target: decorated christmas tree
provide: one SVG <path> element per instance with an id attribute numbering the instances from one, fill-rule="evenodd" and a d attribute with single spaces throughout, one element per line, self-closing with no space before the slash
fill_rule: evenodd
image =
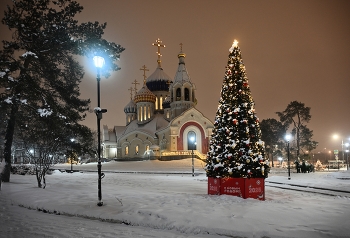
<path id="1" fill-rule="evenodd" d="M 265 148 L 264 143 L 261 139 L 261 133 L 259 120 L 255 113 L 254 103 L 249 86 L 245 68 L 242 59 L 241 52 L 236 39 L 229 51 L 228 61 L 221 91 L 221 96 L 215 119 L 212 137 L 209 146 L 210 146 L 206 161 L 206 172 L 208 177 L 259 178 L 266 178 L 269 171 L 268 161 L 264 157 Z"/>

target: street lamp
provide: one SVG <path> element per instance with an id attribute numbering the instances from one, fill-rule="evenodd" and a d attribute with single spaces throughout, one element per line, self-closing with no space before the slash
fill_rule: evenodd
<path id="1" fill-rule="evenodd" d="M 285 138 L 287 141 L 287 147 L 288 153 L 287 151 L 288 155 L 288 180 L 292 179 L 290 177 L 290 149 L 289 147 L 291 136 L 292 135 L 288 134 L 285 136 Z"/>
<path id="2" fill-rule="evenodd" d="M 192 177 L 194 177 L 194 154 L 193 150 L 194 146 L 194 137 L 191 137 L 192 146 L 191 144 L 192 152 Z"/>
<path id="3" fill-rule="evenodd" d="M 348 156 L 349 151 L 348 146 L 349 148 L 349 143 L 345 143 L 345 145 L 347 149 L 345 150 L 346 154 L 346 158 L 347 170 L 349 169 Z"/>
<path id="4" fill-rule="evenodd" d="M 97 117 L 97 121 L 98 145 L 98 166 L 97 164 L 98 172 L 98 201 L 97 205 L 100 206 L 104 205 L 103 204 L 102 199 L 102 192 L 101 181 L 104 175 L 101 171 L 101 166 L 102 168 L 101 161 L 101 137 L 100 126 L 100 122 L 102 118 L 102 113 L 107 112 L 107 110 L 105 109 L 101 109 L 100 106 L 100 70 L 104 65 L 105 62 L 103 57 L 99 56 L 94 56 L 93 59 L 95 66 L 97 70 L 97 98 L 98 104 L 96 109 L 95 107 L 95 113 Z"/>
<path id="5" fill-rule="evenodd" d="M 343 143 L 345 142 L 344 141 L 342 138 L 341 142 L 342 154 L 342 159 L 344 162 L 344 145 L 347 145 Z M 333 135 L 333 139 L 337 139 L 340 137 L 337 135 Z M 337 159 L 338 165 L 338 171 L 339 169 L 339 163 Z M 347 168 L 348 170 L 348 166 L 347 164 Z"/>
<path id="6" fill-rule="evenodd" d="M 190 143 L 192 152 L 191 154 L 192 156 L 192 177 L 194 177 L 194 153 L 193 151 L 195 143 L 195 136 L 193 132 L 191 130 L 190 134 L 190 138 L 191 144 Z"/>
<path id="7" fill-rule="evenodd" d="M 34 149 L 30 149 L 30 153 L 32 154 L 34 159 L 35 159 L 35 150 Z M 30 156 L 30 160 L 29 162 L 31 165 L 32 156 Z"/>
<path id="8" fill-rule="evenodd" d="M 282 168 L 282 157 L 278 157 L 278 161 L 279 161 L 280 168 Z"/>
<path id="9" fill-rule="evenodd" d="M 70 160 L 71 164 L 71 172 L 73 172 L 73 150 L 71 150 L 71 156 Z M 75 140 L 74 138 L 73 138 L 70 139 L 73 144 Z"/>

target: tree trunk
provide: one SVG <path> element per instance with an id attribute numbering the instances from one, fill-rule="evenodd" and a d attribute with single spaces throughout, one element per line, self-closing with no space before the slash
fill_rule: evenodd
<path id="1" fill-rule="evenodd" d="M 36 170 L 36 175 L 38 187 L 41 188 L 42 187 L 41 182 L 41 177 L 40 170 L 39 172 L 37 168 Z"/>
<path id="2" fill-rule="evenodd" d="M 18 106 L 14 103 L 11 108 L 10 116 L 8 121 L 5 138 L 5 143 L 4 154 L 5 164 L 4 168 L 2 172 L 2 176 L 1 177 L 3 182 L 10 182 L 11 164 L 11 149 L 13 141 L 14 132 L 15 130 L 16 114 L 18 111 Z"/>

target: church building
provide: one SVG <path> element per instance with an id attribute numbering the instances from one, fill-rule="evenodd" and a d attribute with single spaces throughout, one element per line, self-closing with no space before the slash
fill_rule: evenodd
<path id="1" fill-rule="evenodd" d="M 158 55 L 157 66 L 154 72 L 147 79 L 146 72 L 148 70 L 145 65 L 141 68 L 144 78 L 142 88 L 137 90 L 137 81 L 133 81 L 134 89 L 130 87 L 131 93 L 131 101 L 124 107 L 125 117 L 125 125 L 109 128 L 104 124 L 102 131 L 102 151 L 104 158 L 121 160 L 162 159 L 172 159 L 183 158 L 191 156 L 193 151 L 195 157 L 204 159 L 208 150 L 210 138 L 214 124 L 198 110 L 195 108 L 197 101 L 195 92 L 196 88 L 190 78 L 185 65 L 185 59 L 186 55 L 182 51 L 182 43 L 180 52 L 178 56 L 179 63 L 174 78 L 169 77 L 164 71 L 161 65 L 161 56 L 160 51 L 161 47 L 165 47 L 159 37 L 153 45 L 158 47 Z M 135 94 L 133 97 L 133 90 Z"/>

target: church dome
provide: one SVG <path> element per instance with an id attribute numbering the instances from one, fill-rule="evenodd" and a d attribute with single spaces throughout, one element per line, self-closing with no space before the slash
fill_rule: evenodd
<path id="1" fill-rule="evenodd" d="M 124 108 L 124 112 L 127 113 L 136 113 L 137 108 L 135 103 L 132 99 Z"/>
<path id="2" fill-rule="evenodd" d="M 156 96 L 148 89 L 146 85 L 144 85 L 137 93 L 134 98 L 134 102 L 136 103 L 141 102 L 150 102 L 155 103 L 156 100 Z"/>
<path id="3" fill-rule="evenodd" d="M 148 77 L 146 83 L 147 87 L 152 91 L 168 91 L 169 89 L 169 84 L 172 83 L 172 79 L 167 75 L 161 67 L 157 67 L 153 74 Z"/>

